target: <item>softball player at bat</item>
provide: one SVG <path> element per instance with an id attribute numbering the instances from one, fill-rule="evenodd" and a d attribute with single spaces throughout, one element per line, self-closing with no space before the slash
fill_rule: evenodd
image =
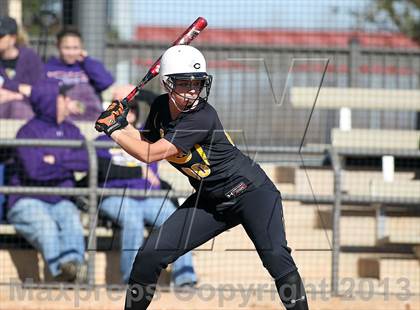
<path id="1" fill-rule="evenodd" d="M 114 102 L 97 120 L 103 124 L 105 119 L 114 118 L 113 125 L 105 128 L 105 132 L 126 151 L 134 157 L 147 163 L 165 159 L 188 178 L 195 191 L 167 220 L 159 229 L 153 230 L 148 239 L 139 250 L 132 268 L 126 298 L 125 309 L 146 309 L 152 300 L 158 278 L 162 269 L 187 252 L 197 247 L 226 230 L 241 224 L 252 241 L 264 265 L 274 280 L 281 300 L 287 309 L 299 310 L 308 309 L 307 299 L 302 281 L 287 244 L 284 227 L 281 197 L 280 193 L 261 168 L 235 146 L 229 136 L 224 130 L 215 109 L 207 102 L 212 83 L 212 76 L 207 74 L 205 58 L 200 51 L 193 47 L 185 45 L 178 45 L 168 49 L 162 56 L 159 77 L 162 85 L 167 93 L 158 97 L 152 105 L 144 130 L 140 132 L 128 124 L 125 118 L 126 111 L 120 102 Z"/>

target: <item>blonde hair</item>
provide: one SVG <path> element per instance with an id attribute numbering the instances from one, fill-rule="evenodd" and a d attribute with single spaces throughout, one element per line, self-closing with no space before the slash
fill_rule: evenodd
<path id="1" fill-rule="evenodd" d="M 19 26 L 18 29 L 18 31 L 16 37 L 16 45 L 28 45 L 29 40 L 29 36 L 27 32 L 23 29 L 25 28 Z"/>

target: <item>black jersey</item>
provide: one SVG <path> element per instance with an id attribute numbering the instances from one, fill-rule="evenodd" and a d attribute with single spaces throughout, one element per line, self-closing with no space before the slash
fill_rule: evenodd
<path id="1" fill-rule="evenodd" d="M 240 194 L 249 188 L 261 185 L 267 177 L 262 169 L 248 157 L 243 154 L 234 144 L 228 133 L 224 129 L 215 110 L 210 104 L 201 101 L 193 111 L 180 114 L 175 121 L 171 119 L 167 93 L 158 97 L 153 103 L 143 131 L 143 136 L 151 142 L 155 142 L 162 138 L 166 139 L 182 151 L 181 154 L 166 158 L 171 164 L 189 178 L 190 184 L 197 190 L 201 187 L 201 194 L 211 198 L 232 198 Z"/>

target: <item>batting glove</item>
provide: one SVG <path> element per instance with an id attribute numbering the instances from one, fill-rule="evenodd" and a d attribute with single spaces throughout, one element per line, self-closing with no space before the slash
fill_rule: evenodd
<path id="1" fill-rule="evenodd" d="M 109 136 L 116 130 L 122 129 L 128 125 L 128 123 L 126 119 L 129 109 L 127 104 L 123 104 L 120 100 L 114 100 L 105 111 L 101 113 L 97 120 L 95 124 L 95 129 L 99 132 L 105 132 Z"/>

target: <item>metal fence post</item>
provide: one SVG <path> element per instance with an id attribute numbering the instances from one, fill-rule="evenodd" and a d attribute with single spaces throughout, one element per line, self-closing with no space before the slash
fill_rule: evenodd
<path id="1" fill-rule="evenodd" d="M 348 79 L 348 86 L 351 87 L 357 87 L 358 85 L 358 76 L 359 68 L 361 61 L 361 50 L 359 42 L 357 38 L 351 38 L 349 44 L 349 50 L 348 71 L 349 76 Z"/>
<path id="2" fill-rule="evenodd" d="M 82 34 L 85 48 L 91 56 L 103 60 L 105 59 L 106 33 L 108 27 L 107 22 L 107 1 L 83 1 L 79 0 L 75 2 L 77 24 Z"/>
<path id="3" fill-rule="evenodd" d="M 333 168 L 334 176 L 334 192 L 333 215 L 333 232 L 332 241 L 333 245 L 332 258 L 332 271 L 331 278 L 332 296 L 338 296 L 339 292 L 339 266 L 340 244 L 340 228 L 341 206 L 341 174 L 342 170 L 341 159 L 338 153 L 334 149 L 330 149 L 330 154 Z"/>
<path id="4" fill-rule="evenodd" d="M 88 211 L 89 217 L 89 233 L 87 249 L 88 249 L 88 284 L 93 286 L 95 283 L 95 257 L 97 245 L 96 234 L 96 228 L 97 222 L 96 218 L 97 214 L 96 213 L 98 200 L 97 197 L 97 156 L 95 147 L 92 141 L 86 141 L 86 146 L 89 158 L 89 207 Z"/>

